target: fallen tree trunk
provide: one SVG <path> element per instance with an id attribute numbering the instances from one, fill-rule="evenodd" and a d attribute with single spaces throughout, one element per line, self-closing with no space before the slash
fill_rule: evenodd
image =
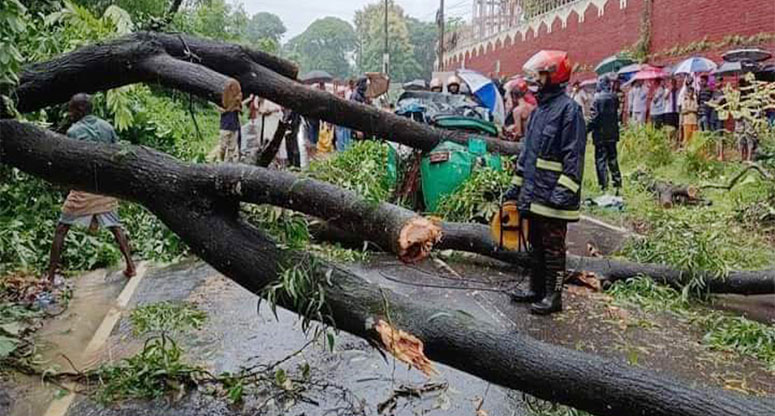
<path id="1" fill-rule="evenodd" d="M 291 63 L 268 54 L 237 45 L 201 39 L 186 35 L 175 35 L 150 32 L 140 32 L 110 41 L 87 46 L 48 61 L 27 66 L 22 72 L 16 92 L 18 111 L 27 112 L 65 102 L 75 93 L 100 91 L 138 82 L 157 83 L 196 94 L 208 100 L 219 103 L 226 76 L 240 81 L 244 94 L 253 93 L 306 116 L 347 127 L 422 150 L 429 151 L 446 139 L 466 145 L 470 134 L 433 128 L 376 108 L 336 97 L 332 94 L 305 86 L 295 81 L 296 69 Z M 516 143 L 490 138 L 485 138 L 489 151 L 507 154 L 519 154 L 520 145 Z"/>
<path id="2" fill-rule="evenodd" d="M 420 338 L 430 358 L 500 385 L 520 390 L 546 400 L 559 402 L 600 415 L 619 416 L 623 414 L 666 416 L 746 415 L 765 414 L 772 409 L 773 401 L 748 397 L 715 388 L 702 388 L 597 356 L 547 344 L 515 332 L 508 331 L 459 312 L 431 307 L 383 289 L 340 267 L 320 261 L 311 262 L 308 255 L 279 248 L 259 231 L 239 218 L 239 201 L 244 201 L 247 189 L 232 186 L 235 173 L 249 179 L 260 168 L 228 165 L 189 165 L 147 148 L 95 144 L 76 141 L 15 121 L 0 121 L 0 161 L 56 183 L 139 202 L 153 212 L 191 247 L 192 251 L 228 277 L 257 295 L 287 267 L 303 267 L 319 282 L 322 293 L 307 294 L 323 297 L 336 327 L 361 337 L 375 339 L 375 323 L 384 320 Z M 281 305 L 303 314 L 305 306 L 285 295 L 278 298 Z"/>

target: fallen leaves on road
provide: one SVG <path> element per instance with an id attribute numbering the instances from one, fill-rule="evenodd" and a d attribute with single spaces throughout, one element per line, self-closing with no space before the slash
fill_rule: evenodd
<path id="1" fill-rule="evenodd" d="M 437 373 L 433 367 L 431 362 L 425 355 L 423 351 L 424 347 L 423 342 L 416 337 L 402 330 L 394 328 L 389 324 L 380 319 L 374 328 L 381 335 L 381 340 L 386 350 L 399 360 L 406 363 L 422 372 L 427 376 L 430 376 Z"/>

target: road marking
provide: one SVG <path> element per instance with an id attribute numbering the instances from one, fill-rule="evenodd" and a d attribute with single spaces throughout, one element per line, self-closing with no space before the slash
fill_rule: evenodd
<path id="1" fill-rule="evenodd" d="M 107 313 L 100 325 L 95 332 L 85 350 L 81 361 L 87 363 L 92 362 L 91 358 L 107 341 L 113 329 L 121 317 L 123 310 L 128 304 L 131 298 L 145 274 L 147 270 L 147 266 L 145 262 L 140 262 L 137 267 L 136 274 L 125 286 L 117 298 L 116 303 Z M 43 416 L 65 416 L 75 397 L 75 393 L 69 392 L 67 395 L 59 399 L 54 399 Z M 76 386 L 72 383 L 66 383 L 65 387 L 71 389 Z"/>

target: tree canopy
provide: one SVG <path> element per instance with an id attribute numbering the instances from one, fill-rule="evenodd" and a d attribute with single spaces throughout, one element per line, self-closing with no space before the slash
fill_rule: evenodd
<path id="1" fill-rule="evenodd" d="M 247 24 L 245 36 L 250 42 L 259 42 L 265 39 L 270 39 L 276 43 L 279 43 L 283 35 L 287 30 L 280 17 L 274 14 L 266 12 L 259 12 L 251 17 Z"/>
<path id="2" fill-rule="evenodd" d="M 415 79 L 429 79 L 435 61 L 438 36 L 437 26 L 432 22 L 424 22 L 418 19 L 406 15 L 401 7 L 392 2 L 389 4 L 388 27 L 390 62 L 390 74 L 393 79 L 399 81 L 407 81 Z M 363 72 L 381 70 L 382 64 L 382 55 L 384 51 L 384 4 L 379 2 L 368 5 L 356 13 L 355 20 L 356 28 L 360 41 L 359 69 Z"/>
<path id="3" fill-rule="evenodd" d="M 350 76 L 352 72 L 352 66 L 350 61 L 357 43 L 356 35 L 350 23 L 335 17 L 327 17 L 314 21 L 304 32 L 290 40 L 286 46 L 286 53 L 288 57 L 298 63 L 302 72 L 313 70 L 324 70 L 337 77 L 344 78 Z"/>

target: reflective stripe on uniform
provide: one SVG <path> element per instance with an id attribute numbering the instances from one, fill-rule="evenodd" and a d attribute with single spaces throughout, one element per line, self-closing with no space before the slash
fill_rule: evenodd
<path id="1" fill-rule="evenodd" d="M 579 191 L 580 185 L 575 182 L 574 180 L 564 174 L 559 177 L 558 184 L 563 186 L 570 190 L 571 192 L 576 193 Z"/>
<path id="2" fill-rule="evenodd" d="M 546 217 L 554 218 L 559 219 L 571 221 L 576 221 L 580 219 L 580 214 L 579 210 L 562 210 L 548 207 L 544 205 L 537 203 L 532 203 L 530 207 L 530 212 Z"/>
<path id="3" fill-rule="evenodd" d="M 523 178 L 520 176 L 517 175 L 512 178 L 511 184 L 515 186 L 520 186 L 520 188 L 523 184 Z"/>
<path id="4" fill-rule="evenodd" d="M 557 172 L 562 172 L 563 170 L 561 162 L 550 161 L 538 158 L 536 162 L 536 168 Z"/>

